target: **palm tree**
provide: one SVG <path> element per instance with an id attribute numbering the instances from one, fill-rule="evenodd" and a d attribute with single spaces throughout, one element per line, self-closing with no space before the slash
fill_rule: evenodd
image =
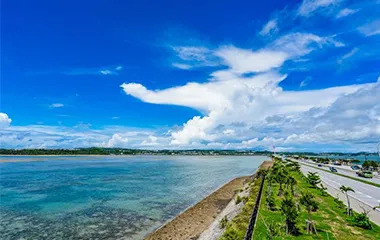
<path id="1" fill-rule="evenodd" d="M 321 181 L 319 175 L 318 176 L 317 172 L 308 172 L 307 179 L 307 180 L 309 183 L 310 184 L 315 188 L 316 188 L 317 184 L 319 184 Z"/>
<path id="2" fill-rule="evenodd" d="M 314 200 L 314 196 L 312 193 L 308 192 L 304 193 L 302 193 L 302 196 L 300 198 L 300 203 L 304 206 L 305 206 L 308 212 L 308 220 L 306 225 L 307 231 L 307 233 L 312 233 L 314 229 L 315 233 L 317 233 L 316 229 L 312 220 L 311 212 L 314 211 L 316 211 L 318 209 L 318 205 L 317 201 Z"/>
<path id="3" fill-rule="evenodd" d="M 287 178 L 288 174 L 288 172 L 284 165 L 282 164 L 278 164 L 273 170 L 274 178 L 277 183 L 279 183 L 279 189 L 278 196 L 282 196 L 283 192 L 283 184 L 286 183 Z"/>
<path id="4" fill-rule="evenodd" d="M 327 194 L 326 189 L 327 191 L 327 187 L 326 187 L 322 184 L 320 184 L 320 188 L 322 196 L 326 196 Z"/>
<path id="5" fill-rule="evenodd" d="M 353 191 L 351 192 L 356 192 L 351 188 L 343 185 L 339 188 L 343 194 L 344 193 L 345 193 L 347 200 L 347 215 L 349 215 L 350 217 L 351 213 L 350 203 L 349 199 L 348 192 Z"/>
<path id="6" fill-rule="evenodd" d="M 290 187 L 291 192 L 294 197 L 294 188 L 297 184 L 297 180 L 292 176 L 288 176 L 286 181 L 287 187 Z"/>
<path id="7" fill-rule="evenodd" d="M 286 227 L 286 234 L 290 233 L 294 233 L 297 231 L 296 226 L 296 220 L 298 216 L 298 212 L 294 201 L 292 197 L 288 195 L 281 203 L 281 212 L 285 215 Z"/>

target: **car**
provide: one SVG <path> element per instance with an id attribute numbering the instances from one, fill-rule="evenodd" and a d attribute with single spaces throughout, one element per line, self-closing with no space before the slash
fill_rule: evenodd
<path id="1" fill-rule="evenodd" d="M 353 165 L 351 166 L 352 170 L 360 170 L 360 167 L 356 165 Z"/>
<path id="2" fill-rule="evenodd" d="M 316 166 L 321 167 L 322 167 L 322 164 L 319 164 Z"/>
<path id="3" fill-rule="evenodd" d="M 334 173 L 338 172 L 336 168 L 332 167 L 329 167 L 329 170 L 332 172 L 336 172 Z"/>
<path id="4" fill-rule="evenodd" d="M 357 175 L 364 178 L 372 178 L 373 176 L 372 172 L 370 171 L 360 171 L 356 172 Z"/>

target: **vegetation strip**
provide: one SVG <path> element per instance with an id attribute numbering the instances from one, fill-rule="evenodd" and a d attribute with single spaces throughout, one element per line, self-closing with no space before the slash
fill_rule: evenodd
<path id="1" fill-rule="evenodd" d="M 313 168 L 327 172 L 333 174 L 344 177 L 361 182 L 367 184 L 378 187 L 380 188 L 380 184 L 379 184 L 372 182 L 367 181 L 362 179 L 353 177 L 338 173 L 333 172 L 320 168 L 307 164 L 303 163 L 300 164 L 302 164 Z"/>
<path id="2" fill-rule="evenodd" d="M 380 227 L 368 220 L 368 212 L 356 213 L 344 205 L 342 201 L 331 196 L 327 193 L 317 173 L 309 173 L 305 177 L 300 171 L 300 167 L 299 163 L 291 161 L 284 163 L 278 158 L 273 167 L 266 176 L 266 180 L 264 184 L 264 190 L 253 238 L 254 239 L 326 239 L 330 240 L 337 239 L 353 240 L 362 239 L 377 239 L 380 234 Z M 343 186 L 339 189 L 344 193 L 353 190 Z M 231 240 L 236 238 L 228 238 Z"/>

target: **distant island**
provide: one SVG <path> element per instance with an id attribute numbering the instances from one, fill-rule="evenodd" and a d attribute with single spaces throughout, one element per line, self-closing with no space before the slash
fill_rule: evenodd
<path id="1" fill-rule="evenodd" d="M 0 149 L 0 155 L 194 155 L 229 156 L 238 156 L 261 155 L 271 156 L 273 152 L 268 151 L 246 150 L 224 150 L 208 149 L 174 150 L 170 150 L 166 149 L 160 150 L 131 149 L 119 148 L 104 148 L 92 147 L 90 148 L 62 149 Z M 357 153 L 344 153 L 334 152 L 324 153 L 302 152 L 282 152 L 279 154 L 288 155 L 296 155 L 319 156 L 332 156 L 353 157 L 361 155 L 376 155 L 376 153 L 359 152 Z"/>

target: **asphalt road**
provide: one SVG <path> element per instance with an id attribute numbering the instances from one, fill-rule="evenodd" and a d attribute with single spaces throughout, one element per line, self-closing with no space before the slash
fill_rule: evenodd
<path id="1" fill-rule="evenodd" d="M 305 175 L 309 172 L 317 172 L 319 175 L 322 181 L 334 188 L 339 189 L 343 185 L 350 187 L 356 191 L 354 192 L 349 192 L 349 196 L 350 196 L 372 207 L 380 205 L 380 188 L 364 183 L 344 177 L 327 172 L 311 167 L 301 164 L 301 170 Z"/>
<path id="2" fill-rule="evenodd" d="M 336 168 L 338 172 L 338 173 L 343 174 L 348 176 L 357 178 L 362 179 L 366 181 L 375 183 L 380 184 L 380 178 L 375 177 L 371 178 L 362 178 L 358 176 L 354 170 L 349 169 L 339 166 L 329 165 L 322 164 L 322 166 L 321 168 L 325 170 L 329 170 L 329 167 L 331 166 Z M 312 166 L 317 167 L 317 164 L 308 162 L 298 161 L 300 163 L 312 165 Z"/>

